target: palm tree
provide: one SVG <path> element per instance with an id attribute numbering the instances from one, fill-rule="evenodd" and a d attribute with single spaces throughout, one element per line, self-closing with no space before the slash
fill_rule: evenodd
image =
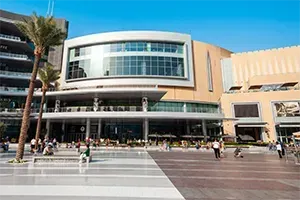
<path id="1" fill-rule="evenodd" d="M 36 137 L 36 143 L 35 147 L 37 150 L 38 140 L 40 136 L 41 126 L 43 111 L 43 104 L 44 106 L 46 92 L 48 91 L 50 84 L 57 81 L 60 77 L 59 72 L 54 70 L 53 66 L 48 63 L 44 66 L 46 67 L 40 68 L 38 70 L 38 75 L 42 83 L 42 95 L 41 99 L 39 112 L 37 124 L 36 133 L 35 139 Z"/>
<path id="2" fill-rule="evenodd" d="M 24 110 L 20 132 L 18 147 L 15 160 L 18 162 L 23 158 L 25 142 L 29 125 L 29 118 L 31 109 L 31 105 L 34 91 L 36 78 L 40 60 L 44 54 L 46 49 L 52 46 L 58 45 L 62 44 L 63 40 L 66 36 L 61 29 L 57 28 L 55 20 L 51 17 L 46 18 L 42 16 L 38 16 L 34 12 L 29 19 L 25 19 L 21 22 L 16 23 L 16 25 L 21 32 L 25 35 L 33 42 L 34 46 L 34 62 L 29 88 Z"/>

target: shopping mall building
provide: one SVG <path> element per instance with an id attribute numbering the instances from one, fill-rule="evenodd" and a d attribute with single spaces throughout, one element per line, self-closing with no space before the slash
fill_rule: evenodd
<path id="1" fill-rule="evenodd" d="M 210 139 L 225 134 L 236 136 L 243 135 L 250 135 L 257 141 L 281 140 L 286 141 L 292 133 L 300 130 L 300 46 L 296 46 L 243 53 L 235 53 L 220 47 L 194 40 L 188 34 L 154 31 L 123 31 L 89 35 L 65 40 L 63 47 L 62 64 L 54 64 L 57 68 L 61 68 L 60 88 L 51 90 L 47 94 L 47 101 L 44 106 L 43 123 L 43 133 L 69 142 L 87 137 L 117 139 L 121 142 L 131 139 L 149 140 L 154 134 L 165 135 L 172 135 L 176 141 L 188 136 L 202 139 Z M 9 84 L 17 83 L 15 72 L 21 70 L 24 64 L 9 56 L 4 56 L 0 48 L 1 65 L 7 63 L 5 69 L 1 69 L 1 85 L 0 89 L 1 103 L 0 120 L 9 125 L 7 133 L 11 137 L 17 137 L 20 126 L 22 110 L 26 95 L 26 89 L 18 90 L 25 85 L 20 84 L 13 89 Z M 28 139 L 34 136 L 38 109 L 41 93 L 37 88 L 33 105 Z M 5 34 L 13 37 L 14 32 Z M 6 38 L 0 37 L 1 44 Z"/>

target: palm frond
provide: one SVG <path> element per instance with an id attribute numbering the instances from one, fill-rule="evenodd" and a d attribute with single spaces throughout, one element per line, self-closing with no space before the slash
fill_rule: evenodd
<path id="1" fill-rule="evenodd" d="M 52 65 L 48 63 L 46 63 L 46 65 L 38 70 L 38 75 L 42 83 L 44 88 L 48 88 L 50 84 L 50 83 L 55 82 L 60 78 L 60 72 L 56 71 Z"/>
<path id="2" fill-rule="evenodd" d="M 16 25 L 22 33 L 23 33 L 34 43 L 35 47 L 36 50 L 43 54 L 46 48 L 50 46 L 54 46 L 62 44 L 62 43 L 66 36 L 66 33 L 62 32 L 62 30 L 56 26 L 56 23 L 53 17 L 48 17 L 46 18 L 42 16 L 39 16 L 35 13 L 33 13 L 30 18 L 31 19 L 25 19 L 21 22 L 16 23 Z"/>

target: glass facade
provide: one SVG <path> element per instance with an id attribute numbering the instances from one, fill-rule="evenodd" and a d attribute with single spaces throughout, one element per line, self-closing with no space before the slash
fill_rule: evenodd
<path id="1" fill-rule="evenodd" d="M 108 57 L 104 58 L 104 62 L 105 70 L 104 75 L 107 76 L 132 75 L 145 75 L 164 76 L 168 76 L 183 77 L 184 73 L 183 58 L 169 57 L 145 56 L 122 56 L 118 57 Z"/>
<path id="2" fill-rule="evenodd" d="M 191 112 L 204 113 L 219 113 L 219 106 L 215 104 L 211 104 L 195 103 L 186 103 L 186 106 L 187 112 Z"/>
<path id="3" fill-rule="evenodd" d="M 162 101 L 158 102 L 150 102 L 149 105 L 149 111 L 160 112 L 184 112 L 184 102 L 167 102 Z M 186 103 L 186 112 L 208 113 L 219 113 L 219 106 L 214 104 L 193 103 L 192 103 Z"/>
<path id="4" fill-rule="evenodd" d="M 183 54 L 183 44 L 171 43 L 154 42 L 140 41 L 131 41 L 129 42 L 122 42 L 107 44 L 105 46 L 105 52 L 126 52 L 130 51 L 147 52 L 159 52 L 176 53 Z"/>
<path id="5" fill-rule="evenodd" d="M 106 44 L 99 44 L 90 46 L 76 47 L 69 50 L 69 57 L 66 78 L 68 80 L 76 79 L 95 78 L 114 76 L 151 76 L 166 77 L 181 78 L 186 76 L 184 60 L 184 44 L 155 42 L 139 41 L 131 41 L 129 42 L 122 42 Z"/>

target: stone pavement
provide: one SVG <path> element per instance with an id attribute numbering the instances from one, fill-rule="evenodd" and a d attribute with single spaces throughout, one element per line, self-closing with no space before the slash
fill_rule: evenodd
<path id="1" fill-rule="evenodd" d="M 295 200 L 300 198 L 300 168 L 291 162 L 286 163 L 285 160 L 280 160 L 274 155 L 245 154 L 245 159 L 234 159 L 231 153 L 220 161 L 214 159 L 212 153 L 194 152 L 165 152 L 137 150 L 101 150 L 92 152 L 94 161 L 88 165 L 84 164 L 37 164 L 29 163 L 21 165 L 13 165 L 4 163 L 15 154 L 0 154 L 0 199 L 11 200 L 64 199 L 68 200 L 91 199 L 106 199 L 110 200 L 121 199 L 130 199 L 134 200 L 141 199 L 153 200 L 168 199 L 190 199 L 215 200 L 228 199 L 251 200 L 286 200 L 290 199 Z M 59 154 L 73 154 L 76 152 L 59 152 Z M 31 155 L 26 152 L 25 159 L 30 159 Z"/>
<path id="2" fill-rule="evenodd" d="M 283 159 L 279 160 L 277 155 L 251 154 L 244 154 L 244 158 L 234 158 L 232 154 L 225 154 L 226 157 L 219 160 L 214 159 L 213 154 L 190 152 L 148 152 L 163 171 L 169 178 L 182 195 L 189 200 L 195 199 L 208 200 L 239 199 L 238 200 L 298 200 L 300 199 L 300 167 L 295 165 L 291 160 L 287 162 Z"/>
<path id="3" fill-rule="evenodd" d="M 151 199 L 155 200 L 170 199 L 184 199 L 183 197 L 146 151 L 99 151 L 93 153 L 93 162 L 86 164 L 35 164 L 31 163 L 20 165 L 13 165 L 5 163 L 9 156 L 3 155 L 0 160 L 0 199 L 11 200 L 26 200 L 41 199 L 45 200 L 54 198 L 67 200 L 86 199 L 142 199 Z M 31 157 L 26 155 L 25 159 Z M 63 155 L 63 152 L 58 153 Z"/>

